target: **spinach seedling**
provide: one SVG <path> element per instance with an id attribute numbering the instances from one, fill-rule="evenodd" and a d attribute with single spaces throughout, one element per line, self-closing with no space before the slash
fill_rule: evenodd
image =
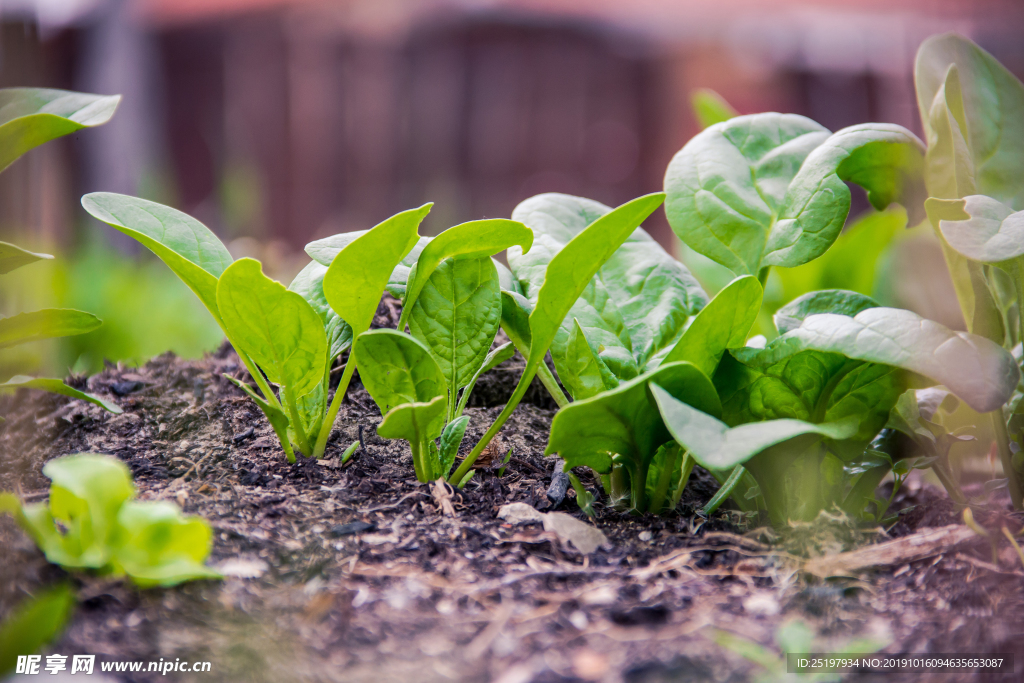
<path id="1" fill-rule="evenodd" d="M 22 504 L 11 493 L 0 494 L 0 511 L 12 514 L 21 527 L 32 537 L 50 562 L 69 569 L 93 569 L 105 574 L 128 577 L 139 586 L 169 586 L 200 578 L 220 578 L 219 574 L 203 564 L 210 551 L 213 531 L 202 518 L 183 516 L 177 505 L 164 501 L 133 501 L 135 490 L 127 467 L 114 457 L 92 454 L 77 454 L 52 460 L 43 467 L 43 474 L 52 480 L 49 503 Z"/>
<path id="2" fill-rule="evenodd" d="M 68 584 L 62 584 L 41 592 L 19 604 L 0 625 L 0 676 L 7 676 L 15 671 L 18 657 L 35 653 L 45 645 L 57 639 L 71 617 L 75 606 L 75 596 Z"/>
<path id="3" fill-rule="evenodd" d="M 511 397 L 495 421 L 450 478 L 453 483 L 461 482 L 483 450 L 496 435 L 524 395 L 571 308 L 600 268 L 645 219 L 664 201 L 664 194 L 657 193 L 635 199 L 596 219 L 569 241 L 547 264 L 543 283 L 539 289 L 534 307 L 528 318 L 530 346 L 526 354 L 527 364 Z"/>
<path id="4" fill-rule="evenodd" d="M 993 57 L 966 38 L 952 33 L 929 38 L 919 48 L 915 65 L 915 81 L 918 104 L 928 144 L 925 167 L 925 181 L 930 198 L 926 204 L 929 219 L 939 237 L 968 330 L 1012 349 L 1020 342 L 1021 278 L 1015 214 L 1024 208 L 1024 85 Z M 1013 416 L 1020 403 L 1018 393 L 1008 405 L 1010 416 L 1002 410 L 993 410 L 990 417 L 1003 470 L 1008 479 L 1009 495 L 1016 509 L 1024 509 L 1024 468 L 1012 449 L 1007 422 L 1018 423 Z M 1018 430 L 1012 440 L 1024 441 Z"/>
<path id="5" fill-rule="evenodd" d="M 51 89 L 13 88 L 0 90 L 0 171 L 4 170 L 29 150 L 50 140 L 90 127 L 104 124 L 112 118 L 121 96 L 102 96 Z M 0 318 L 0 349 L 45 339 L 85 334 L 101 326 L 101 320 L 92 314 L 71 309 L 45 309 Z M 93 403 L 113 413 L 120 413 L 121 409 L 114 404 L 68 386 L 59 379 L 39 378 L 17 375 L 0 384 L 0 391 L 26 388 L 46 391 Z M 5 242 L 0 242 L 0 276 L 37 261 L 52 259 L 51 255 L 35 253 Z"/>

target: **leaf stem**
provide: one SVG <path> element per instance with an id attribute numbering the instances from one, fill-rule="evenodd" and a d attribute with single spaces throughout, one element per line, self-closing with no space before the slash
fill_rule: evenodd
<path id="1" fill-rule="evenodd" d="M 706 516 L 712 515 L 732 493 L 740 482 L 745 471 L 743 465 L 737 465 L 732 471 L 729 477 L 712 498 L 701 510 L 701 513 Z"/>
<path id="2" fill-rule="evenodd" d="M 238 346 L 232 342 L 237 354 L 264 395 L 269 404 L 283 411 L 284 410 L 276 395 L 270 388 L 263 374 L 252 360 L 245 352 L 240 350 Z"/>
<path id="3" fill-rule="evenodd" d="M 1000 459 L 1004 472 L 1008 479 L 1008 489 L 1014 509 L 1019 510 L 1024 509 L 1024 503 L 1020 478 L 1013 466 L 1012 459 L 1012 454 L 1009 447 L 1009 438 L 1002 410 L 998 409 L 989 413 L 992 423 Z"/>
<path id="4" fill-rule="evenodd" d="M 346 366 L 319 433 L 313 452 L 313 457 L 317 459 L 322 457 L 335 420 L 340 409 L 342 401 L 352 378 L 356 365 L 355 359 L 351 351 Z"/>
<path id="5" fill-rule="evenodd" d="M 298 411 L 294 392 L 288 385 L 284 385 L 283 390 L 285 402 L 292 425 L 293 430 L 298 440 L 298 446 L 300 450 L 304 455 L 310 453 L 310 445 Z"/>
<path id="6" fill-rule="evenodd" d="M 537 375 L 556 403 L 559 409 L 567 406 L 570 402 L 560 387 L 558 382 L 545 363 L 542 361 L 537 371 Z"/>

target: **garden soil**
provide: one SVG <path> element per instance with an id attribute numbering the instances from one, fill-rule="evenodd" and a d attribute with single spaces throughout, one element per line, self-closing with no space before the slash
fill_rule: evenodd
<path id="1" fill-rule="evenodd" d="M 543 453 L 554 407 L 541 386 L 534 386 L 502 431 L 500 456 L 513 451 L 505 470 L 480 468 L 462 491 L 416 482 L 407 443 L 378 438 L 379 410 L 356 381 L 341 410 L 324 459 L 289 464 L 261 412 L 223 376 L 248 377 L 228 345 L 199 362 L 163 355 L 138 368 L 109 367 L 97 376 L 69 380 L 122 406 L 121 416 L 59 396 L 23 393 L 0 401 L 0 487 L 32 502 L 46 499 L 48 484 L 40 469 L 51 458 L 78 452 L 110 453 L 130 466 L 141 500 L 172 500 L 213 525 L 212 563 L 228 576 L 167 589 L 140 590 L 123 581 L 80 573 L 70 577 L 79 605 L 65 633 L 47 652 L 97 655 L 97 661 L 210 661 L 210 674 L 102 674 L 111 680 L 396 682 L 497 681 L 501 683 L 743 681 L 778 680 L 772 672 L 785 671 L 776 639 L 800 623 L 817 633 L 817 651 L 1014 653 L 1018 672 L 1024 671 L 1024 567 L 1010 544 L 982 539 L 940 549 L 921 559 L 850 572 L 842 578 L 817 579 L 802 570 L 804 558 L 903 537 L 962 521 L 942 492 L 915 481 L 896 496 L 897 523 L 864 531 L 831 518 L 778 533 L 726 511 L 706 520 L 696 512 L 717 489 L 712 477 L 698 468 L 676 514 L 637 517 L 598 505 L 596 523 L 609 542 L 587 556 L 538 523 L 512 525 L 496 516 L 502 505 L 518 502 L 584 519 L 570 493 L 557 507 L 547 496 L 554 465 Z M 44 587 L 70 578 L 49 563 L 8 516 L 0 519 L 0 618 Z M 476 442 L 511 392 L 523 363 L 518 356 L 485 376 L 475 394 L 465 446 Z M 1018 674 L 849 675 L 849 681 L 1021 680 Z M 992 531 L 1024 524 L 998 503 L 976 518 Z M 381 305 L 376 325 L 393 324 L 394 306 Z M 341 452 L 357 438 L 364 445 L 343 465 Z M 595 493 L 600 484 L 591 476 L 580 477 Z"/>

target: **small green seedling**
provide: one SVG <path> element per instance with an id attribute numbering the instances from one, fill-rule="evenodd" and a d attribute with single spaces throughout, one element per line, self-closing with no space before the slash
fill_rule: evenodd
<path id="1" fill-rule="evenodd" d="M 52 460 L 43 467 L 43 474 L 52 480 L 49 503 L 21 504 L 13 494 L 0 493 L 0 512 L 9 512 L 33 539 L 50 561 L 67 569 L 90 569 L 106 575 L 127 576 L 139 586 L 170 586 L 195 579 L 220 578 L 220 574 L 204 565 L 212 544 L 212 530 L 203 519 L 183 515 L 177 505 L 166 501 L 134 501 L 135 490 L 127 467 L 114 457 L 94 454 L 77 454 Z"/>
<path id="2" fill-rule="evenodd" d="M 101 96 L 49 89 L 14 88 L 0 90 L 0 171 L 4 170 L 27 151 L 52 139 L 75 132 L 86 127 L 101 125 L 110 120 L 120 100 L 120 96 Z M 69 309 L 45 309 L 0 318 L 0 349 L 41 340 L 83 334 L 93 331 L 101 325 L 100 319 L 90 313 Z M 0 384 L 0 391 L 24 388 L 48 391 L 93 403 L 111 412 L 120 413 L 121 409 L 116 405 L 68 386 L 58 379 L 33 378 L 23 375 L 17 375 Z M 5 242 L 0 242 L 0 276 L 37 261 L 52 259 L 51 255 L 31 252 Z"/>
<path id="3" fill-rule="evenodd" d="M 44 591 L 21 602 L 0 626 L 0 676 L 5 677 L 15 671 L 18 657 L 33 654 L 58 637 L 71 617 L 75 606 L 75 597 L 69 585 L 63 584 Z"/>

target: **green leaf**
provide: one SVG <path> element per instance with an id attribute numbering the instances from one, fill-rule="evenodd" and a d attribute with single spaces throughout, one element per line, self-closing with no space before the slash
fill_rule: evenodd
<path id="1" fill-rule="evenodd" d="M 313 261 L 300 271 L 289 285 L 288 289 L 302 296 L 313 308 L 320 317 L 324 325 L 328 343 L 328 357 L 331 362 L 350 347 L 352 342 L 352 329 L 345 321 L 340 318 L 328 304 L 323 291 L 323 280 L 328 268 L 317 262 Z"/>
<path id="2" fill-rule="evenodd" d="M 74 593 L 67 584 L 61 584 L 24 600 L 9 614 L 0 627 L 0 677 L 5 677 L 15 671 L 18 657 L 36 653 L 45 645 L 55 640 L 62 631 L 73 613 L 76 601 Z"/>
<path id="3" fill-rule="evenodd" d="M 356 339 L 354 351 L 363 384 L 384 415 L 397 406 L 407 403 L 426 403 L 439 396 L 447 398 L 448 394 L 444 375 L 426 346 L 412 337 L 392 329 L 377 329 L 362 334 Z M 437 429 L 438 433 L 443 425 L 443 419 Z"/>
<path id="4" fill-rule="evenodd" d="M 697 314 L 676 345 L 670 349 L 661 362 L 690 361 L 709 377 L 713 375 L 725 350 L 742 346 L 760 310 L 763 290 L 756 277 L 742 276 L 734 280 L 722 290 Z"/>
<path id="5" fill-rule="evenodd" d="M 180 507 L 168 501 L 129 502 L 122 504 L 117 516 L 118 528 L 113 563 L 115 571 L 126 573 L 139 587 L 172 586 L 187 581 L 207 578 L 216 579 L 222 576 L 203 564 L 210 551 L 212 543 L 212 528 L 199 517 L 182 515 Z"/>
<path id="6" fill-rule="evenodd" d="M 120 100 L 120 95 L 103 96 L 52 89 L 26 88 L 0 89 L 0 171 L 5 169 L 25 152 L 48 141 L 77 131 L 83 128 L 101 125 L 110 120 Z"/>
<path id="7" fill-rule="evenodd" d="M 289 291 L 281 284 L 265 276 L 258 261 L 244 257 L 233 263 L 220 277 L 217 290 L 218 306 L 230 338 L 263 369 L 270 381 L 284 386 L 296 398 L 306 395 L 323 381 L 327 359 L 327 341 L 322 321 L 315 311 L 299 294 Z"/>
<path id="8" fill-rule="evenodd" d="M 0 391 L 9 389 L 14 390 L 22 388 L 40 390 L 62 395 L 92 403 L 114 414 L 119 414 L 123 412 L 121 408 L 115 404 L 88 393 L 82 392 L 66 385 L 62 380 L 49 378 L 34 378 L 26 376 L 16 375 L 0 385 Z"/>
<path id="9" fill-rule="evenodd" d="M 412 249 L 399 262 L 394 268 L 389 277 L 385 288 L 391 295 L 399 299 L 404 298 L 409 275 L 423 249 L 430 243 L 432 237 L 419 237 Z M 307 254 L 317 262 L 325 266 L 329 266 L 337 254 L 354 240 L 363 236 L 370 231 L 364 230 L 340 234 L 309 243 L 305 249 Z"/>
<path id="10" fill-rule="evenodd" d="M 41 260 L 49 260 L 54 259 L 52 255 L 31 252 L 23 249 L 15 245 L 0 241 L 0 275 L 3 275 L 23 266 Z"/>
<path id="11" fill-rule="evenodd" d="M 402 212 L 388 219 L 347 244 L 332 260 L 323 281 L 323 288 L 328 302 L 337 314 L 352 327 L 354 337 L 368 330 L 391 274 L 418 242 L 417 228 L 433 205 L 427 204 L 419 208 Z"/>
<path id="12" fill-rule="evenodd" d="M 440 463 L 428 461 L 429 444 L 441 433 L 447 406 L 446 396 L 438 396 L 429 402 L 404 403 L 388 411 L 377 430 L 378 435 L 390 439 L 406 439 L 410 444 L 417 478 L 422 482 L 431 481 L 441 476 L 436 470 L 440 470 Z"/>
<path id="13" fill-rule="evenodd" d="M 821 314 L 808 316 L 799 327 L 774 340 L 763 350 L 745 348 L 732 352 L 743 362 L 753 367 L 766 368 L 807 349 L 840 354 L 847 358 L 893 366 L 919 374 L 943 385 L 978 412 L 988 412 L 1000 407 L 1011 397 L 1020 375 L 1012 355 L 996 344 L 980 336 L 951 330 L 906 310 L 878 307 L 864 310 L 852 317 L 835 314 Z"/>
<path id="14" fill-rule="evenodd" d="M 501 293 L 502 303 L 502 311 L 501 326 L 516 348 L 528 354 L 532 338 L 529 325 L 529 316 L 533 309 L 533 305 L 521 294 L 503 289 Z"/>
<path id="15" fill-rule="evenodd" d="M 692 92 L 690 99 L 691 105 L 701 129 L 705 129 L 715 124 L 723 122 L 738 116 L 738 112 L 716 91 L 706 88 L 700 88 Z"/>
<path id="16" fill-rule="evenodd" d="M 741 425 L 732 428 L 714 417 L 675 398 L 672 392 L 655 383 L 650 388 L 665 424 L 675 440 L 686 449 L 703 467 L 718 470 L 726 470 L 746 462 L 754 456 L 772 446 L 803 435 L 812 434 L 835 440 L 850 438 L 856 434 L 858 425 L 856 420 L 846 420 L 821 424 L 816 424 L 794 419 L 780 419 Z"/>
<path id="17" fill-rule="evenodd" d="M 578 320 L 574 319 L 574 327 L 571 332 L 566 347 L 565 356 L 559 376 L 575 400 L 582 400 L 618 386 L 619 381 L 601 358 L 599 354 L 600 349 L 590 343 Z"/>
<path id="18" fill-rule="evenodd" d="M 881 306 L 875 300 L 857 292 L 835 289 L 810 292 L 792 301 L 778 310 L 774 317 L 776 327 L 781 335 L 799 327 L 808 316 L 823 313 L 832 313 L 852 317 L 864 310 Z"/>
<path id="19" fill-rule="evenodd" d="M 217 303 L 217 280 L 232 262 L 232 258 L 223 244 L 207 227 L 187 214 L 156 203 L 128 196 L 110 193 L 91 193 L 82 197 L 82 205 L 90 214 L 143 244 L 161 259 L 200 299 L 217 321 L 222 323 Z"/>
<path id="20" fill-rule="evenodd" d="M 452 396 L 461 388 L 469 383 L 482 364 L 499 328 L 502 306 L 497 270 L 489 256 L 471 259 L 447 260 L 438 266 L 420 288 L 420 293 L 413 305 L 409 321 L 412 336 L 426 345 L 441 368 Z"/>
<path id="21" fill-rule="evenodd" d="M 555 287 L 566 289 L 559 307 L 567 309 L 557 325 L 550 347 L 557 370 L 563 375 L 567 342 L 576 318 L 590 342 L 600 349 L 601 358 L 618 379 L 629 379 L 643 371 L 651 358 L 677 341 L 688 319 L 705 305 L 708 297 L 683 265 L 667 254 L 639 225 L 662 199 L 662 195 L 649 195 L 615 209 L 587 199 L 552 193 L 539 195 L 521 203 L 512 214 L 535 232 L 534 248 L 526 255 L 513 246 L 508 253 L 509 263 L 529 302 L 536 308 L 545 286 L 552 295 Z M 616 232 L 615 248 L 599 235 L 607 230 Z M 586 281 L 567 267 L 595 271 Z M 575 239 L 584 234 L 590 236 L 575 246 Z M 573 251 L 562 256 L 569 244 L 574 244 Z"/>
<path id="22" fill-rule="evenodd" d="M 801 265 L 823 254 L 838 237 L 849 212 L 850 194 L 845 181 L 857 183 L 867 190 L 872 204 L 883 209 L 890 201 L 899 201 L 915 212 L 923 196 L 917 179 L 923 162 L 924 147 L 910 131 L 889 124 L 861 124 L 831 134 L 817 123 L 797 115 L 771 113 L 737 117 L 713 126 L 698 134 L 673 158 L 666 174 L 667 214 L 674 231 L 688 246 L 739 274 L 757 275 L 763 267 L 771 265 L 790 267 Z"/>
<path id="23" fill-rule="evenodd" d="M 71 309 L 45 309 L 19 314 L 5 318 L 0 318 L 0 349 L 6 348 L 20 344 L 46 339 L 84 334 L 96 329 L 103 323 L 99 318 L 89 313 Z"/>
<path id="24" fill-rule="evenodd" d="M 462 442 L 470 420 L 469 416 L 460 416 L 445 426 L 440 438 L 440 446 L 439 450 L 440 466 L 439 476 L 447 478 Z"/>
<path id="25" fill-rule="evenodd" d="M 439 265 L 448 258 L 456 260 L 477 260 L 494 255 L 512 246 L 519 246 L 523 252 L 529 252 L 533 242 L 533 232 L 518 221 L 503 219 L 491 219 L 467 222 L 450 228 L 431 240 L 421 251 L 407 285 L 407 290 L 403 302 L 403 314 L 397 329 L 404 332 L 404 325 L 421 292 Z"/>
<path id="26" fill-rule="evenodd" d="M 1012 208 L 995 199 L 981 195 L 972 195 L 960 200 L 928 200 L 935 205 L 944 207 L 940 215 L 947 218 L 939 221 L 939 227 L 948 244 L 960 254 L 975 261 L 998 266 L 1016 276 L 1016 260 L 1024 255 L 1024 211 L 1014 212 Z"/>
<path id="27" fill-rule="evenodd" d="M 506 343 L 490 351 L 479 368 L 466 386 L 458 402 L 455 417 L 458 418 L 462 413 L 467 403 L 473 389 L 480 376 L 513 357 L 516 349 L 511 341 Z"/>
<path id="28" fill-rule="evenodd" d="M 79 454 L 50 460 L 43 468 L 43 474 L 52 480 L 49 504 L 41 503 L 26 505 L 15 512 L 16 521 L 32 536 L 50 562 L 73 568 L 101 568 L 110 561 L 113 539 L 116 532 L 117 513 L 123 503 L 135 494 L 128 468 L 121 462 L 109 456 L 90 454 Z M 60 521 L 61 529 L 56 526 L 55 521 Z"/>
<path id="29" fill-rule="evenodd" d="M 968 39 L 951 33 L 930 37 L 919 48 L 915 65 L 915 79 L 918 102 L 929 146 L 933 146 L 939 137 L 930 115 L 937 97 L 944 88 L 944 99 L 950 100 L 948 75 L 951 64 L 956 66 L 961 94 L 966 141 L 974 167 L 975 190 L 958 195 L 938 194 L 930 183 L 929 189 L 932 196 L 947 198 L 977 193 L 992 197 L 1017 210 L 1024 210 L 1024 123 L 1024 85 L 993 57 Z M 952 112 L 955 119 L 959 114 L 954 108 Z"/>
<path id="30" fill-rule="evenodd" d="M 720 405 L 712 383 L 696 366 L 686 362 L 664 364 L 656 370 L 621 384 L 617 388 L 584 400 L 577 401 L 560 410 L 554 417 L 545 455 L 557 454 L 565 460 L 567 468 L 585 465 L 604 475 L 612 470 L 613 458 L 628 470 L 631 481 L 633 507 L 641 511 L 645 510 L 646 484 L 648 469 L 657 449 L 671 438 L 659 414 L 654 408 L 648 393 L 648 383 L 658 383 L 673 394 L 707 412 L 720 413 Z"/>

